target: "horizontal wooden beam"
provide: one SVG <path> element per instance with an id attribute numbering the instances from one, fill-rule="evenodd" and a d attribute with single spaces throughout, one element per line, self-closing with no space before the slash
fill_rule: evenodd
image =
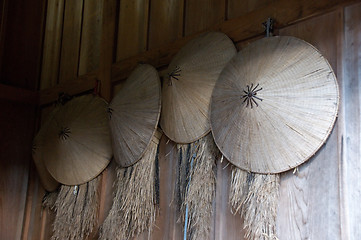
<path id="1" fill-rule="evenodd" d="M 20 103 L 33 105 L 37 105 L 38 103 L 38 99 L 39 95 L 38 92 L 28 90 L 7 85 L 1 84 L 0 85 L 0 99 L 6 100 L 8 101 Z"/>
<path id="2" fill-rule="evenodd" d="M 216 26 L 209 30 L 221 31 L 231 38 L 235 43 L 264 34 L 264 30 L 262 23 L 266 21 L 268 17 L 275 19 L 274 28 L 281 28 L 305 19 L 325 13 L 329 12 L 339 7 L 361 1 L 349 0 L 302 0 L 277 0 L 265 6 L 234 19 L 228 20 L 217 26 Z M 113 64 L 112 73 L 112 81 L 118 81 L 124 79 L 128 76 L 138 63 L 148 63 L 158 68 L 168 65 L 171 60 L 178 51 L 182 47 L 191 39 L 196 37 L 201 33 L 199 33 L 180 39 L 169 45 L 157 49 L 149 50 L 136 56 L 123 60 Z"/>
<path id="3" fill-rule="evenodd" d="M 55 87 L 49 88 L 42 90 L 40 90 L 39 97 L 39 105 L 45 105 L 53 102 L 57 100 L 59 96 L 59 93 L 65 93 L 70 95 L 74 95 L 82 93 L 90 90 L 94 88 L 97 80 L 96 73 L 94 72 L 88 74 L 80 76 L 76 79 L 56 85 Z"/>
<path id="4" fill-rule="evenodd" d="M 309 18 L 329 12 L 337 8 L 357 2 L 361 2 L 361 0 L 296 0 L 276 0 L 271 3 L 261 8 L 255 10 L 237 18 L 226 21 L 219 25 L 207 30 L 220 31 L 228 35 L 235 43 L 264 34 L 264 29 L 262 24 L 269 16 L 275 20 L 274 28 L 281 28 Z M 159 68 L 167 66 L 176 53 L 190 40 L 198 36 L 201 32 L 179 39 L 171 44 L 156 49 L 152 49 L 137 55 L 118 62 L 112 65 L 112 82 L 120 81 L 128 77 L 135 67 L 140 63 L 147 63 Z M 91 74 L 81 77 L 84 79 L 78 79 L 75 83 L 71 83 L 66 86 L 60 86 L 42 91 L 40 94 L 40 104 L 44 104 L 56 100 L 59 89 L 70 94 L 73 92 L 89 90 L 92 86 L 86 78 L 93 78 L 96 76 Z M 76 88 L 72 89 L 75 84 Z"/>

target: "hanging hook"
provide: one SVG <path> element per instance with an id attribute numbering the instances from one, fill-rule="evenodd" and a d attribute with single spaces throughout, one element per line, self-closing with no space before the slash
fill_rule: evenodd
<path id="1" fill-rule="evenodd" d="M 274 21 L 273 19 L 269 17 L 266 22 L 263 22 L 262 25 L 264 26 L 266 34 L 266 37 L 269 37 L 273 35 L 273 25 Z"/>

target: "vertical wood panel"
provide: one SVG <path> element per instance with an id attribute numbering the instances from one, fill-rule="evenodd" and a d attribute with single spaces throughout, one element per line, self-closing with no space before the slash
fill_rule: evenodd
<path id="1" fill-rule="evenodd" d="M 343 195 L 343 200 L 342 209 L 344 212 L 343 236 L 347 239 L 354 240 L 361 238 L 361 230 L 360 226 L 361 218 L 360 202 L 361 198 L 361 150 L 360 146 L 361 142 L 361 112 L 360 108 L 361 100 L 361 16 L 361 4 L 345 7 L 345 28 L 343 50 L 343 81 L 344 85 L 343 94 L 343 113 L 345 125 L 343 139 L 343 159 L 341 167 L 342 171 Z"/>
<path id="2" fill-rule="evenodd" d="M 45 193 L 44 189 L 41 185 L 39 178 L 37 174 L 35 165 L 32 160 L 30 166 L 30 172 L 28 188 L 27 196 L 26 200 L 25 219 L 24 223 L 22 239 L 27 240 L 27 239 L 32 240 L 38 240 L 42 230 L 42 200 Z"/>
<path id="3" fill-rule="evenodd" d="M 3 36 L 2 34 L 3 39 L 0 40 L 2 49 L 0 51 L 2 57 L 0 71 L 0 79 L 1 83 L 31 90 L 37 89 L 40 73 L 41 57 L 42 53 L 43 27 L 45 16 L 45 12 L 46 0 L 23 1 L 17 0 L 10 0 L 5 2 L 5 5 L 1 4 L 0 5 L 6 7 L 6 14 L 2 17 L 7 17 L 3 24 L 7 26 L 2 26 Z"/>
<path id="4" fill-rule="evenodd" d="M 159 215 L 157 216 L 151 239 L 155 240 L 162 239 L 166 240 L 167 239 L 179 240 L 183 239 L 183 228 L 182 224 L 178 221 L 178 217 L 176 207 L 176 203 L 174 198 L 175 190 L 175 186 L 177 175 L 177 151 L 175 143 L 171 142 L 164 134 L 160 140 L 159 151 L 159 162 L 160 186 L 159 190 L 160 192 Z M 146 234 L 138 239 L 147 239 Z"/>
<path id="5" fill-rule="evenodd" d="M 201 0 L 199 1 L 186 1 L 185 12 L 185 36 L 193 34 L 207 29 L 223 22 L 225 18 L 225 7 L 226 3 L 225 0 Z"/>
<path id="6" fill-rule="evenodd" d="M 100 52 L 101 37 L 102 29 L 102 12 L 103 0 L 84 0 L 84 5 L 82 25 L 81 40 L 80 48 L 79 68 L 78 75 L 82 75 L 90 72 L 98 68 L 99 64 Z"/>
<path id="7" fill-rule="evenodd" d="M 83 5 L 83 0 L 67 0 L 65 3 L 63 29 L 63 34 L 61 52 L 60 66 L 59 75 L 59 83 L 70 81 L 76 78 L 78 73 L 79 55 L 80 44 L 81 30 L 82 19 Z"/>
<path id="8" fill-rule="evenodd" d="M 116 58 L 118 62 L 119 61 L 135 55 L 142 52 L 146 51 L 147 43 L 148 24 L 149 12 L 149 0 L 126 0 L 120 1 L 119 16 L 118 35 L 117 54 Z"/>
<path id="9" fill-rule="evenodd" d="M 339 152 L 338 121 L 335 126 L 330 137 L 318 153 L 306 163 L 299 167 L 299 173 L 295 174 L 290 171 L 282 174 L 281 178 L 280 197 L 277 224 L 277 233 L 280 240 L 285 239 L 334 239 L 336 240 L 341 238 L 340 227 L 339 165 L 340 161 L 339 156 Z M 290 35 L 303 39 L 317 47 L 320 51 L 329 61 L 335 72 L 337 72 L 338 47 L 340 42 L 342 26 L 342 12 L 339 10 L 328 14 L 324 15 L 280 30 L 280 35 Z"/>
<path id="10" fill-rule="evenodd" d="M 100 87 L 100 94 L 106 101 L 110 102 L 112 97 L 111 70 L 111 66 L 113 62 L 114 45 L 116 14 L 116 1 L 112 0 L 104 0 L 102 7 L 102 31 L 101 35 L 100 58 L 99 69 L 97 75 L 101 83 Z M 112 166 L 104 170 L 100 177 L 101 177 L 100 191 L 99 210 L 99 224 L 103 223 L 111 207 L 111 203 L 113 198 L 112 189 L 113 182 L 114 176 L 114 165 L 109 165 Z"/>
<path id="11" fill-rule="evenodd" d="M 22 234 L 23 228 L 29 173 L 29 164 L 31 160 L 31 145 L 33 132 L 35 113 L 34 108 L 28 106 L 4 101 L 0 99 L 0 104 L 2 107 L 0 114 L 0 127 L 1 131 L 0 138 L 0 159 L 1 163 L 0 172 L 0 239 L 10 239 L 19 240 Z"/>
<path id="12" fill-rule="evenodd" d="M 244 240 L 243 223 L 240 214 L 233 215 L 229 203 L 229 189 L 231 173 L 231 165 L 225 158 L 223 162 L 219 160 L 217 161 L 216 190 L 216 196 L 215 200 L 216 210 L 214 215 L 215 217 L 214 227 L 215 231 L 214 235 L 214 239 L 219 240 L 227 239 L 232 240 L 230 239 Z"/>
<path id="13" fill-rule="evenodd" d="M 63 21 L 64 7 L 64 0 L 48 0 L 48 4 L 47 11 L 45 33 L 43 49 L 43 55 L 41 75 L 40 85 L 40 89 L 43 89 L 55 86 L 58 82 L 59 70 L 60 55 L 62 34 Z"/>
<path id="14" fill-rule="evenodd" d="M 254 10 L 264 7 L 273 2 L 275 1 L 273 0 L 228 0 L 227 20 L 228 19 L 230 19 L 238 17 L 243 15 Z"/>
<path id="15" fill-rule="evenodd" d="M 153 49 L 170 43 L 177 39 L 182 37 L 183 31 L 183 20 L 184 0 L 166 0 L 168 1 L 160 0 L 151 0 L 150 12 L 149 35 L 149 49 Z"/>

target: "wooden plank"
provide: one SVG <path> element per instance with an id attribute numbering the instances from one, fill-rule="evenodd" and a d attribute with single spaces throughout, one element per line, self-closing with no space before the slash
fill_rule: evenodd
<path id="1" fill-rule="evenodd" d="M 225 19 L 225 8 L 226 4 L 225 0 L 204 0 L 200 1 L 185 1 L 185 27 L 184 32 L 186 36 L 196 33 L 200 31 L 204 31 L 209 29 L 214 26 L 222 23 Z"/>
<path id="2" fill-rule="evenodd" d="M 101 42 L 102 24 L 102 12 L 103 0 L 98 1 L 90 0 L 84 0 L 84 5 L 81 36 L 79 67 L 78 75 L 83 75 L 92 71 L 94 71 L 99 67 L 100 51 Z"/>
<path id="3" fill-rule="evenodd" d="M 63 26 L 61 54 L 59 74 L 59 83 L 69 82 L 76 78 L 78 75 L 79 53 L 82 22 L 83 0 L 79 0 L 77 1 L 66 1 L 65 4 Z"/>
<path id="4" fill-rule="evenodd" d="M 231 172 L 231 165 L 225 158 L 223 162 L 219 160 L 217 161 L 216 188 L 215 209 L 215 213 L 214 230 L 215 228 L 214 238 L 215 240 L 230 239 L 244 240 L 243 222 L 241 217 L 239 214 L 235 215 L 232 214 L 230 205 L 229 204 L 229 191 Z"/>
<path id="5" fill-rule="evenodd" d="M 97 74 L 97 76 L 101 84 L 100 87 L 100 94 L 106 101 L 110 102 L 112 96 L 111 87 L 112 87 L 111 80 L 111 68 L 113 60 L 114 37 L 115 35 L 116 9 L 116 1 L 112 0 L 104 0 L 102 10 L 102 31 L 100 51 L 99 68 Z M 99 211 L 98 224 L 101 225 L 104 221 L 111 207 L 111 203 L 113 198 L 112 189 L 112 183 L 114 179 L 114 167 L 111 173 L 108 167 L 102 174 L 101 177 L 102 181 L 101 181 L 99 205 Z"/>
<path id="6" fill-rule="evenodd" d="M 95 73 L 89 73 L 91 74 L 84 75 L 77 78 L 74 78 L 74 80 L 63 83 L 61 83 L 54 87 L 42 90 L 39 93 L 39 105 L 45 105 L 54 102 L 58 99 L 59 95 L 59 93 L 66 93 L 70 95 L 74 95 L 82 93 L 90 90 L 94 88 L 96 84 L 97 78 Z"/>
<path id="7" fill-rule="evenodd" d="M 29 239 L 35 240 L 40 238 L 39 237 L 42 233 L 42 200 L 45 193 L 44 189 L 41 185 L 40 180 L 37 174 L 35 166 L 33 162 L 29 165 L 31 166 L 29 171 L 30 173 L 26 202 L 25 215 L 24 219 L 22 239 L 26 240 Z"/>
<path id="8" fill-rule="evenodd" d="M 2 36 L 1 43 L 2 48 L 0 52 L 2 58 L 1 63 L 0 75 L 1 83 L 31 90 L 36 90 L 38 86 L 38 82 L 40 75 L 43 35 L 45 15 L 46 0 L 36 0 L 32 1 L 6 1 L 5 3 L 7 12 L 4 16 L 6 26 L 2 27 L 4 31 Z"/>
<path id="9" fill-rule="evenodd" d="M 35 115 L 35 108 L 7 101 L 0 99 L 1 110 L 0 115 L 0 127 L 1 131 L 0 138 L 0 159 L 1 163 L 0 172 L 0 239 L 12 239 L 17 240 L 21 239 L 23 228 L 27 189 L 28 189 L 29 169 L 29 164 L 31 160 L 31 144 L 32 140 Z"/>
<path id="10" fill-rule="evenodd" d="M 117 53 L 116 60 L 119 61 L 143 52 L 146 51 L 147 43 L 148 24 L 149 14 L 149 0 L 127 0 L 123 1 L 120 1 L 119 16 L 119 20 L 117 42 Z"/>
<path id="11" fill-rule="evenodd" d="M 285 27 L 298 21 L 331 11 L 342 5 L 351 4 L 354 0 L 334 0 L 330 1 L 326 0 L 318 1 L 312 1 L 310 0 L 301 2 L 296 0 L 278 0 L 271 5 L 251 12 L 238 18 L 226 21 L 222 24 L 218 26 L 215 26 L 211 29 L 221 31 L 227 34 L 234 42 L 238 42 L 250 38 L 261 35 L 263 35 L 264 30 L 261 23 L 265 21 L 269 17 L 274 17 L 277 23 L 275 27 Z M 182 47 L 191 39 L 195 38 L 199 33 L 185 37 L 167 45 L 165 44 L 159 45 L 160 47 L 156 49 L 151 49 L 146 52 L 118 62 L 113 65 L 112 77 L 113 81 L 118 81 L 127 77 L 139 62 L 143 62 L 151 64 L 157 68 L 167 65 L 178 51 Z"/>
<path id="12" fill-rule="evenodd" d="M 328 12 L 335 8 L 355 2 L 355 0 L 336 0 L 328 1 L 324 0 L 315 2 L 313 1 L 309 1 L 299 2 L 295 0 L 289 0 L 288 3 L 283 6 L 284 0 L 276 0 L 274 4 L 280 9 L 274 11 L 278 14 L 271 14 L 273 7 L 269 5 L 270 9 L 269 11 L 267 7 L 258 9 L 240 17 L 232 20 L 229 20 L 218 26 L 213 27 L 214 30 L 220 30 L 224 32 L 236 42 L 244 40 L 261 35 L 263 35 L 263 29 L 260 23 L 270 16 L 276 17 L 281 14 L 281 10 L 287 12 L 290 8 L 289 14 L 286 14 L 287 17 L 276 18 L 277 24 L 276 26 L 287 26 L 298 21 L 320 14 Z M 168 65 L 171 60 L 178 51 L 182 47 L 190 40 L 198 36 L 201 33 L 197 33 L 192 35 L 181 38 L 170 44 L 162 44 L 162 46 L 145 52 L 118 62 L 112 65 L 112 81 L 117 82 L 127 78 L 137 65 L 139 63 L 147 63 L 152 64 L 155 68 L 160 68 Z M 56 94 L 52 94 L 53 98 L 49 97 L 45 101 L 41 101 L 42 104 L 57 100 L 57 96 L 58 86 L 53 89 L 47 89 L 47 94 L 55 90 Z M 84 91 L 88 90 L 91 88 L 86 89 L 86 82 L 85 85 L 78 88 Z M 293 9 L 297 7 L 297 11 Z M 162 26 L 162 23 L 158 23 Z M 153 33 L 157 35 L 159 33 Z"/>
<path id="13" fill-rule="evenodd" d="M 250 0 L 244 0 L 240 1 L 238 0 L 228 0 L 227 5 L 227 19 L 231 19 L 236 18 L 253 11 L 263 7 L 269 5 L 275 1 L 273 0 L 256 0 L 258 1 Z"/>
<path id="14" fill-rule="evenodd" d="M 61 47 L 62 33 L 64 10 L 64 0 L 49 0 L 47 8 L 46 22 L 44 42 L 43 49 L 43 56 L 41 72 L 40 89 L 43 89 L 55 86 L 58 81 L 59 71 L 60 53 Z"/>
<path id="15" fill-rule="evenodd" d="M 361 230 L 359 224 L 361 220 L 360 200 L 361 198 L 361 184 L 360 180 L 361 176 L 361 151 L 360 147 L 361 141 L 361 60 L 361 28 L 360 24 L 361 20 L 361 3 L 345 8 L 344 17 L 345 21 L 343 52 L 342 51 L 343 79 L 342 110 L 344 122 L 343 134 L 342 139 L 343 159 L 341 167 L 342 172 L 341 176 L 342 190 L 342 195 L 343 203 L 341 207 L 343 214 L 343 220 L 342 229 L 344 239 L 356 240 L 361 238 Z"/>
<path id="16" fill-rule="evenodd" d="M 160 239 L 168 239 L 179 240 L 183 239 L 183 225 L 178 221 L 178 217 L 176 207 L 176 203 L 174 197 L 175 191 L 175 187 L 177 175 L 177 160 L 178 156 L 177 151 L 176 144 L 168 139 L 164 134 L 160 140 L 159 151 L 159 159 L 160 189 L 159 187 L 160 195 L 160 201 L 159 205 L 160 209 L 159 215 L 157 216 L 151 239 L 155 240 Z"/>
<path id="17" fill-rule="evenodd" d="M 299 172 L 293 175 L 292 170 L 281 175 L 281 181 L 278 214 L 277 225 L 277 232 L 279 239 L 341 239 L 340 219 L 339 168 L 340 159 L 339 152 L 339 141 L 338 130 L 340 126 L 337 122 L 331 135 L 324 146 L 310 160 L 299 167 Z M 335 72 L 337 73 L 338 48 L 342 31 L 342 11 L 340 9 L 334 12 L 279 30 L 280 35 L 289 35 L 301 38 L 317 47 L 320 51 L 329 61 Z"/>
<path id="18" fill-rule="evenodd" d="M 170 43 L 182 37 L 183 31 L 183 20 L 184 0 L 170 0 L 166 1 L 162 0 L 152 0 L 150 8 L 149 37 L 149 41 L 148 45 L 149 49 L 159 48 L 160 47 Z"/>
<path id="19" fill-rule="evenodd" d="M 18 88 L 6 85 L 0 83 L 0 99 L 8 100 L 9 101 L 27 104 L 33 105 L 37 105 L 39 96 L 37 92 L 24 89 L 20 88 Z"/>
<path id="20" fill-rule="evenodd" d="M 171 60 L 178 51 L 183 46 L 190 40 L 199 35 L 192 35 L 181 39 L 172 44 L 167 45 L 156 49 L 150 50 L 146 52 L 139 55 L 128 58 L 126 60 L 117 62 L 118 63 L 113 64 L 112 69 L 112 81 L 117 82 L 126 79 L 139 63 L 147 63 L 157 68 L 160 68 L 168 65 Z"/>
<path id="21" fill-rule="evenodd" d="M 2 66 L 4 48 L 5 40 L 4 42 L 5 36 L 7 23 L 8 5 L 8 1 L 10 0 L 3 0 L 1 1 L 0 2 L 0 72 L 2 72 Z"/>

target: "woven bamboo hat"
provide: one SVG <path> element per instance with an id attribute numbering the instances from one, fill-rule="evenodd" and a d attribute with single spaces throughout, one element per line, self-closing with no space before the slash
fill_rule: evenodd
<path id="1" fill-rule="evenodd" d="M 60 184 L 52 177 L 46 168 L 43 161 L 42 152 L 44 136 L 47 126 L 45 125 L 44 124 L 35 137 L 33 141 L 32 152 L 32 156 L 39 175 L 40 180 L 44 189 L 48 191 L 49 192 L 51 192 L 57 189 L 57 188 Z M 51 113 L 55 113 L 54 111 Z M 46 124 L 49 123 L 48 121 Z"/>
<path id="2" fill-rule="evenodd" d="M 337 80 L 327 60 L 311 45 L 299 39 L 292 37 L 271 37 L 256 41 L 237 54 L 229 63 L 222 72 L 213 92 L 211 106 L 211 124 L 216 144 L 227 159 L 241 169 L 259 173 L 279 173 L 293 168 L 301 164 L 313 156 L 326 140 L 332 129 L 337 115 L 339 97 Z"/>
<path id="3" fill-rule="evenodd" d="M 136 68 L 128 78 L 120 91 L 116 95 L 110 104 L 109 111 L 111 113 L 110 122 L 111 133 L 115 159 L 118 164 L 123 167 L 127 167 L 137 162 L 143 155 L 147 147 L 150 143 L 158 125 L 161 105 L 160 84 L 158 73 L 154 67 L 146 64 L 141 64 Z"/>
<path id="4" fill-rule="evenodd" d="M 209 114 L 209 108 L 211 96 L 215 83 L 219 75 L 223 68 L 236 53 L 236 49 L 233 43 L 225 34 L 218 32 L 210 32 L 202 35 L 186 44 L 173 59 L 168 68 L 168 79 L 163 83 L 162 94 L 162 108 L 160 124 L 165 134 L 172 140 L 178 143 L 188 143 L 193 142 L 204 136 L 210 131 Z"/>
<path id="5" fill-rule="evenodd" d="M 64 105 L 60 105 L 53 111 L 57 111 L 49 119 L 40 140 L 43 144 L 41 149 L 41 155 L 47 169 L 54 179 L 63 184 L 68 185 L 77 185 L 85 183 L 99 175 L 107 166 L 112 156 L 107 110 L 107 103 L 101 98 L 91 95 L 87 95 L 75 98 Z"/>

